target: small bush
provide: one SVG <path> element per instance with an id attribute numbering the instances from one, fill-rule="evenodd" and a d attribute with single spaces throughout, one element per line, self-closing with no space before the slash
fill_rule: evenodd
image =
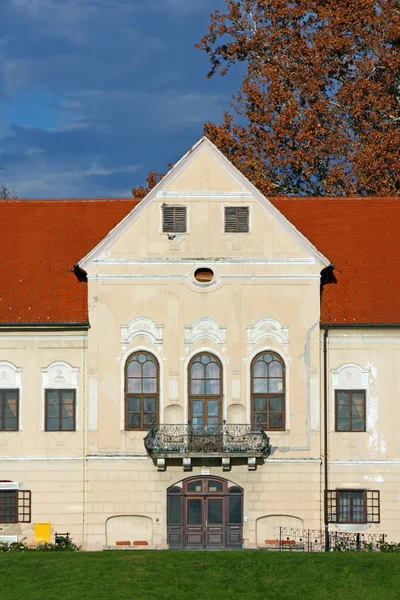
<path id="1" fill-rule="evenodd" d="M 40 543 L 36 545 L 27 545 L 24 540 L 18 542 L 14 542 L 10 544 L 4 542 L 0 542 L 0 552 L 21 552 L 30 551 L 51 552 L 62 551 L 75 552 L 81 549 L 68 538 L 58 538 L 56 543 Z"/>

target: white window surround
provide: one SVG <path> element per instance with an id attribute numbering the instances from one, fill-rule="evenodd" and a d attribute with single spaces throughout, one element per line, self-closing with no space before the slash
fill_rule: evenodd
<path id="1" fill-rule="evenodd" d="M 173 235 L 180 236 L 184 236 L 190 234 L 190 204 L 178 201 L 174 201 L 172 197 L 169 202 L 160 202 L 159 206 L 160 216 L 160 221 L 159 233 L 164 236 L 169 236 Z M 186 232 L 175 232 L 177 233 L 169 232 L 163 232 L 163 206 L 178 207 L 182 207 L 186 208 Z"/>
<path id="2" fill-rule="evenodd" d="M 145 317 L 138 317 L 133 319 L 126 325 L 121 325 L 121 343 L 126 344 L 130 344 L 135 336 L 147 336 L 153 344 L 163 344 L 163 335 L 164 325 L 159 325 L 157 324 L 149 318 Z"/>
<path id="3" fill-rule="evenodd" d="M 226 344 L 226 325 L 221 325 L 213 319 L 208 317 L 203 317 L 198 319 L 191 325 L 184 325 L 185 333 L 185 338 L 184 343 L 187 345 L 195 344 L 199 339 L 205 338 L 209 338 L 216 343 L 221 344 Z"/>
<path id="4" fill-rule="evenodd" d="M 42 378 L 42 431 L 45 431 L 45 389 L 71 389 L 75 390 L 75 400 L 76 404 L 75 409 L 75 431 L 79 431 L 79 391 L 78 380 L 79 368 L 73 367 L 68 363 L 64 361 L 55 361 L 45 368 L 41 368 Z M 60 432 L 52 432 L 56 434 Z"/>
<path id="5" fill-rule="evenodd" d="M 227 382 L 226 378 L 227 364 L 226 356 L 213 348 L 209 347 L 198 347 L 186 356 L 184 364 L 184 379 L 185 377 L 184 385 L 184 424 L 188 424 L 189 406 L 189 364 L 193 357 L 204 352 L 215 355 L 220 360 L 222 367 L 222 380 L 223 384 L 222 397 L 222 419 L 226 421 L 226 388 Z"/>
<path id="6" fill-rule="evenodd" d="M 243 236 L 252 234 L 252 213 L 253 203 L 244 203 L 236 200 L 235 202 L 225 203 L 221 203 L 222 221 L 222 226 L 221 233 L 225 236 L 234 236 L 238 235 Z M 232 208 L 230 207 L 237 208 L 241 207 L 249 209 L 249 232 L 225 232 L 225 208 Z"/>
<path id="7" fill-rule="evenodd" d="M 246 396 L 247 402 L 247 413 L 248 423 L 251 423 L 251 366 L 254 359 L 257 355 L 267 352 L 272 352 L 278 355 L 284 363 L 285 367 L 285 431 L 269 431 L 267 435 L 274 434 L 281 435 L 290 432 L 290 422 L 289 417 L 290 413 L 289 372 L 290 364 L 288 358 L 282 350 L 282 349 L 270 345 L 260 347 L 255 350 L 244 360 L 247 365 L 247 374 L 246 378 L 247 382 L 247 392 Z"/>
<path id="8" fill-rule="evenodd" d="M 141 345 L 142 346 L 136 346 L 129 349 L 125 352 L 120 361 L 120 431 L 128 433 L 136 433 L 134 430 L 125 431 L 125 369 L 126 363 L 132 354 L 142 351 L 150 354 L 154 357 L 158 364 L 159 370 L 159 423 L 163 424 L 163 410 L 164 406 L 163 397 L 163 383 L 164 379 L 163 366 L 163 360 L 159 357 L 155 348 Z M 145 433 L 144 431 L 138 431 L 137 433 Z"/>
<path id="9" fill-rule="evenodd" d="M 370 404 L 369 381 L 371 370 L 368 368 L 364 369 L 360 366 L 354 363 L 342 364 L 337 370 L 331 369 L 332 394 L 331 427 L 333 432 L 335 432 L 335 394 L 336 390 L 364 390 L 366 393 L 366 431 L 371 429 L 370 415 L 371 416 Z M 339 432 L 343 434 L 347 432 Z M 354 431 L 350 433 L 354 435 Z M 360 434 L 365 432 L 359 432 Z"/>
<path id="10" fill-rule="evenodd" d="M 8 361 L 0 361 L 0 389 L 19 389 L 19 400 L 18 415 L 19 413 L 18 431 L 22 431 L 22 368 L 17 367 L 12 363 Z M 14 432 L 8 432 L 11 433 L 16 433 Z"/>
<path id="11" fill-rule="evenodd" d="M 272 338 L 282 344 L 289 344 L 289 327 L 281 324 L 278 320 L 271 317 L 259 319 L 254 325 L 250 325 L 246 327 L 247 333 L 247 344 L 250 346 L 259 343 L 263 338 L 268 337 Z"/>
<path id="12" fill-rule="evenodd" d="M 19 490 L 20 486 L 21 485 L 17 482 L 11 481 L 9 482 L 0 482 L 0 491 L 6 491 L 15 490 Z"/>

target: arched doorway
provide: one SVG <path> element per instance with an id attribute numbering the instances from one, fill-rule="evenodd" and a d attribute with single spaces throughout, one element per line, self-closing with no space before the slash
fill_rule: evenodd
<path id="1" fill-rule="evenodd" d="M 211 476 L 191 477 L 171 486 L 167 491 L 167 528 L 168 544 L 170 548 L 241 548 L 242 544 L 243 516 L 243 489 L 237 485 L 225 479 Z"/>

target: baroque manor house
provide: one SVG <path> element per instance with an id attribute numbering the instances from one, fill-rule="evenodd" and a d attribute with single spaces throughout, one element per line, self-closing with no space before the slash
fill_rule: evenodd
<path id="1" fill-rule="evenodd" d="M 0 203 L 3 227 L 0 245 L 0 540 L 53 540 L 55 532 L 69 532 L 74 542 L 89 550 L 116 546 L 119 541 L 140 542 L 150 548 L 262 548 L 274 543 L 279 527 L 388 534 L 389 540 L 400 541 L 400 381 L 399 200 L 387 198 L 265 198 L 206 138 L 202 138 L 140 203 L 133 198 L 42 201 L 5 200 Z"/>

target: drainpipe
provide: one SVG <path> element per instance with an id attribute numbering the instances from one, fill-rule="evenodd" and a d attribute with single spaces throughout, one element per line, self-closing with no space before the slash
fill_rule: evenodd
<path id="1" fill-rule="evenodd" d="M 324 514 L 325 536 L 325 552 L 330 552 L 330 540 L 327 504 L 327 493 L 329 488 L 328 469 L 328 347 L 327 349 L 329 326 L 324 324 L 323 349 L 324 362 L 323 373 L 324 380 L 323 397 L 323 407 L 324 415 L 323 413 L 324 429 Z"/>

